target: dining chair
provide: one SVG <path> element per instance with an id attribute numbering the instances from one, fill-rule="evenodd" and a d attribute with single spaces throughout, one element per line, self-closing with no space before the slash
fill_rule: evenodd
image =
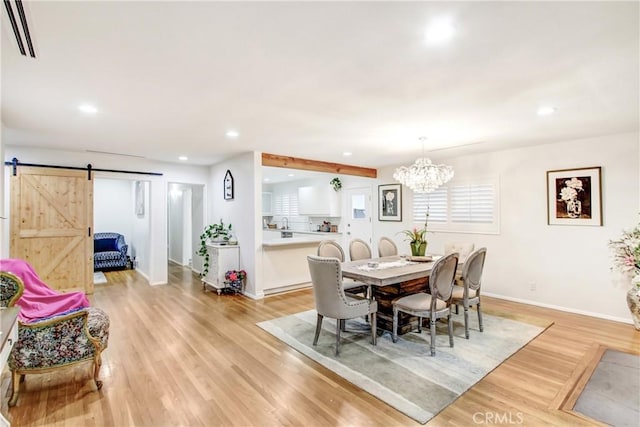
<path id="1" fill-rule="evenodd" d="M 461 280 L 464 286 L 455 286 L 452 295 L 452 304 L 457 306 L 462 305 L 464 309 L 465 337 L 469 340 L 469 329 L 468 312 L 470 306 L 475 305 L 477 312 L 480 332 L 483 332 L 483 325 L 480 304 L 480 294 L 481 282 L 486 254 L 486 248 L 480 248 L 469 255 L 462 269 L 462 273 Z"/>
<path id="2" fill-rule="evenodd" d="M 422 332 L 422 318 L 428 317 L 431 337 L 430 347 L 431 356 L 435 356 L 436 321 L 441 318 L 447 317 L 450 347 L 453 347 L 453 323 L 451 315 L 452 294 L 454 283 L 454 279 L 459 257 L 459 253 L 452 253 L 441 258 L 434 264 L 429 277 L 429 287 L 430 293 L 421 292 L 405 296 L 392 301 L 393 311 L 392 341 L 397 342 L 398 313 L 403 312 L 418 317 L 418 331 Z"/>
<path id="3" fill-rule="evenodd" d="M 371 344 L 376 346 L 376 324 L 377 302 L 363 297 L 346 295 L 342 286 L 342 274 L 340 261 L 334 257 L 321 257 L 310 255 L 307 258 L 309 266 L 317 314 L 317 321 L 313 345 L 317 345 L 320 332 L 322 328 L 322 321 L 325 316 L 336 319 L 336 338 L 335 355 L 339 356 L 340 338 L 340 333 L 344 328 L 346 320 L 364 316 L 370 316 L 371 334 Z"/>
<path id="4" fill-rule="evenodd" d="M 321 257 L 329 257 L 336 258 L 341 262 L 345 262 L 345 254 L 340 244 L 332 240 L 324 240 L 319 243 L 317 251 L 317 255 Z M 362 294 L 366 297 L 368 293 L 368 286 L 365 284 L 349 278 L 344 278 L 342 282 L 344 291 L 353 294 Z"/>
<path id="5" fill-rule="evenodd" d="M 470 254 L 474 250 L 475 244 L 471 242 L 444 242 L 444 253 L 445 255 L 456 252 L 459 253 L 459 263 L 463 264 L 467 258 Z M 461 271 L 462 270 L 458 269 L 455 280 L 456 285 L 463 286 L 461 279 Z M 457 305 L 456 307 L 456 314 L 458 314 Z"/>
<path id="6" fill-rule="evenodd" d="M 394 241 L 387 237 L 381 237 L 378 246 L 378 253 L 380 257 L 394 256 L 398 254 L 398 250 L 396 245 Z"/>
<path id="7" fill-rule="evenodd" d="M 353 239 L 349 245 L 349 252 L 351 261 L 354 261 L 366 259 L 372 259 L 372 252 L 369 245 L 364 240 L 360 239 Z"/>

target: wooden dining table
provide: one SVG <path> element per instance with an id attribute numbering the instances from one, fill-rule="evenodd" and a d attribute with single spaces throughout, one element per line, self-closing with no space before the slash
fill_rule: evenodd
<path id="1" fill-rule="evenodd" d="M 433 261 L 423 262 L 412 262 L 410 257 L 405 258 L 397 256 L 386 257 L 346 262 L 342 263 L 342 276 L 365 283 L 370 286 L 375 286 L 380 287 L 422 278 L 428 277 L 435 262 L 441 256 L 432 256 Z M 378 263 L 378 268 L 371 268 L 367 266 L 372 262 Z"/>
<path id="2" fill-rule="evenodd" d="M 411 261 L 411 257 L 406 258 L 397 256 L 361 260 L 342 263 L 342 276 L 367 284 L 370 297 L 378 302 L 377 328 L 391 331 L 392 327 L 393 314 L 392 301 L 403 296 L 419 292 L 428 292 L 428 278 L 435 263 L 440 256 L 433 255 L 432 261 L 422 262 Z M 403 334 L 417 326 L 418 318 L 404 313 L 399 313 L 398 333 Z M 377 267 L 368 267 L 371 262 L 378 263 Z"/>

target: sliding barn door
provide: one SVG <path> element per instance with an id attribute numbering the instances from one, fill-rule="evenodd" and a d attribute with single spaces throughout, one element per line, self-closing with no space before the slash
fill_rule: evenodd
<path id="1" fill-rule="evenodd" d="M 93 181 L 88 179 L 88 172 L 84 171 L 18 166 L 16 176 L 11 177 L 11 218 L 10 256 L 27 260 L 34 268 L 41 279 L 54 289 L 62 291 L 80 290 L 89 293 L 93 293 L 93 235 L 92 230 L 93 208 Z"/>

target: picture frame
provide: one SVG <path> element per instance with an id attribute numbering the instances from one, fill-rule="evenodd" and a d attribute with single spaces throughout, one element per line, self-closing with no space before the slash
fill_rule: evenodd
<path id="1" fill-rule="evenodd" d="M 230 171 L 231 170 L 227 170 L 224 178 L 223 189 L 224 200 L 230 200 L 234 199 L 234 179 Z"/>
<path id="2" fill-rule="evenodd" d="M 402 221 L 402 184 L 387 184 L 378 186 L 378 197 L 379 213 L 378 217 L 379 221 Z"/>
<path id="3" fill-rule="evenodd" d="M 548 225 L 573 225 L 602 226 L 602 199 L 601 166 L 547 171 L 547 213 Z"/>
<path id="4" fill-rule="evenodd" d="M 143 181 L 135 181 L 135 214 L 140 217 L 143 217 L 145 213 L 145 186 Z"/>

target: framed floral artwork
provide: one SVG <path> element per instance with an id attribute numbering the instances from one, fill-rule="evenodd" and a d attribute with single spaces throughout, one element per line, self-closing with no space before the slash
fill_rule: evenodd
<path id="1" fill-rule="evenodd" d="M 584 168 L 570 169 L 547 171 L 547 189 L 548 225 L 581 225 L 602 226 L 602 202 L 601 167 L 590 167 Z"/>
<path id="2" fill-rule="evenodd" d="M 402 188 L 401 184 L 378 185 L 379 192 L 378 196 L 379 212 L 379 221 L 402 221 L 402 194 L 401 190 Z"/>

